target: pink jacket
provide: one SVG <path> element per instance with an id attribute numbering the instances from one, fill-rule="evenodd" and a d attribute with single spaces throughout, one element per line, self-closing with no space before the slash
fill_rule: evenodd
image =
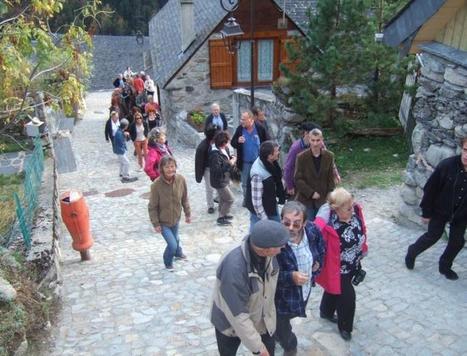
<path id="1" fill-rule="evenodd" d="M 324 264 L 320 274 L 316 278 L 316 282 L 322 286 L 325 290 L 327 292 L 331 294 L 341 294 L 340 271 L 340 239 L 336 231 L 321 217 L 317 217 L 314 222 L 318 228 L 322 233 L 326 246 L 326 250 Z M 363 255 L 365 256 L 368 250 L 367 241 L 367 231 L 362 212 L 361 206 L 355 203 L 355 210 L 362 223 L 362 227 L 365 238 L 362 248 Z"/>
<path id="2" fill-rule="evenodd" d="M 148 148 L 148 152 L 147 157 L 145 161 L 145 165 L 144 170 L 149 177 L 150 177 L 151 181 L 153 181 L 160 176 L 160 173 L 158 167 L 161 159 L 166 153 L 160 151 L 157 147 L 153 147 L 149 146 Z M 173 154 L 172 153 L 169 147 L 167 147 L 167 151 L 168 151 L 171 156 Z"/>

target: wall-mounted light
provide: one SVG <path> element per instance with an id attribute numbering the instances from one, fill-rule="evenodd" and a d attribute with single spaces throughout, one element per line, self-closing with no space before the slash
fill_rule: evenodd
<path id="1" fill-rule="evenodd" d="M 225 45 L 230 53 L 232 54 L 240 48 L 240 42 L 235 40 L 235 36 L 242 36 L 244 33 L 240 26 L 236 21 L 235 17 L 229 17 L 226 23 L 225 22 L 222 29 L 220 32 Z"/>
<path id="2" fill-rule="evenodd" d="M 375 33 L 374 40 L 379 43 L 383 41 L 384 35 L 384 33 Z"/>

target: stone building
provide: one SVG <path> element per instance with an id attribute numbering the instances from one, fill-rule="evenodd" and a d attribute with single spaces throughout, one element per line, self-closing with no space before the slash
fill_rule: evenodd
<path id="1" fill-rule="evenodd" d="M 175 131 L 179 139 L 194 145 L 200 138 L 186 123 L 187 112 L 198 110 L 208 113 L 211 102 L 218 102 L 232 124 L 232 97 L 234 89 L 251 87 L 250 50 L 250 13 L 249 2 L 240 0 L 238 8 L 228 13 L 222 8 L 219 0 L 171 0 L 150 20 L 149 27 L 150 47 L 155 81 L 159 84 L 162 113 L 167 122 L 169 131 Z M 306 11 L 316 2 L 313 0 L 256 0 L 254 13 L 263 15 L 253 17 L 255 21 L 253 35 L 255 59 L 254 66 L 254 87 L 270 90 L 272 84 L 280 75 L 279 64 L 288 62 L 284 45 L 294 37 L 303 35 L 307 20 Z M 227 19 L 235 16 L 245 35 L 235 37 L 236 49 L 230 52 L 219 33 Z"/>
<path id="2" fill-rule="evenodd" d="M 459 138 L 467 136 L 467 2 L 463 0 L 437 0 L 431 1 L 413 0 L 385 27 L 384 40 L 389 45 L 398 46 L 403 54 L 416 53 L 421 70 L 408 80 L 416 81 L 418 86 L 415 97 L 405 94 L 401 105 L 400 118 L 404 127 L 412 132 L 412 141 L 413 153 L 409 159 L 401 192 L 403 203 L 400 209 L 400 219 L 420 224 L 419 203 L 423 194 L 423 187 L 434 168 L 442 159 L 452 156 L 459 152 L 458 144 Z"/>

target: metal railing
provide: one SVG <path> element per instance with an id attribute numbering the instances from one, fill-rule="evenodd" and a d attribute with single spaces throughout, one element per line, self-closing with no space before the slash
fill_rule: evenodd
<path id="1" fill-rule="evenodd" d="M 44 157 L 42 143 L 40 137 L 34 138 L 34 148 L 31 155 L 26 158 L 24 165 L 23 193 L 14 192 L 13 196 L 15 203 L 16 219 L 2 242 L 7 247 L 16 235 L 18 226 L 22 234 L 25 246 L 28 250 L 31 246 L 31 235 L 34 218 L 38 203 L 38 199 L 44 167 Z"/>

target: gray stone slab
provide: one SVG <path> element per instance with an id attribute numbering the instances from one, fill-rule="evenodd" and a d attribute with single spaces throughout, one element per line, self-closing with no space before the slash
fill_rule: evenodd
<path id="1" fill-rule="evenodd" d="M 68 130 L 71 132 L 73 132 L 75 119 L 71 117 L 67 117 L 63 118 L 60 118 L 59 121 L 58 129 L 61 130 Z"/>
<path id="2" fill-rule="evenodd" d="M 70 139 L 69 137 L 59 137 L 53 140 L 54 152 L 55 150 L 57 169 L 59 174 L 73 172 L 77 170 L 77 166 Z"/>

